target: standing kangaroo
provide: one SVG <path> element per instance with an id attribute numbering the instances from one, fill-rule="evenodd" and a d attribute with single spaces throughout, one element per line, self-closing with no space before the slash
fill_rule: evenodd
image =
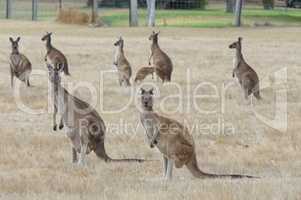
<path id="1" fill-rule="evenodd" d="M 119 77 L 119 83 L 121 87 L 124 82 L 125 86 L 130 86 L 130 79 L 132 74 L 132 70 L 130 64 L 126 58 L 124 52 L 124 41 L 121 36 L 118 41 L 114 43 L 114 45 L 116 48 L 115 56 L 114 60 L 114 64 L 117 68 Z"/>
<path id="2" fill-rule="evenodd" d="M 243 57 L 242 52 L 242 45 L 241 43 L 242 39 L 240 36 L 237 41 L 233 43 L 228 47 L 231 49 L 236 49 L 236 54 L 234 60 L 234 68 L 232 74 L 233 78 L 236 76 L 244 92 L 244 96 L 246 100 L 247 100 L 249 96 L 253 93 L 257 100 L 261 99 L 260 92 L 258 75 L 257 74 L 246 62 Z"/>
<path id="3" fill-rule="evenodd" d="M 80 165 L 84 165 L 85 163 L 86 154 L 89 154 L 93 150 L 97 156 L 102 159 L 106 162 L 115 161 L 122 161 L 131 162 L 129 161 L 140 162 L 144 160 L 138 159 L 113 159 L 108 156 L 105 150 L 104 142 L 105 138 L 105 132 L 106 130 L 104 122 L 97 112 L 87 103 L 72 95 L 61 85 L 61 79 L 60 74 L 63 70 L 61 65 L 54 67 L 48 63 L 47 66 L 49 74 L 49 79 L 51 83 L 51 92 L 53 96 L 54 103 L 53 126 L 56 131 L 56 116 L 59 111 L 61 117 L 59 129 L 65 128 L 66 134 L 71 141 L 72 147 L 72 162 L 74 163 L 78 162 Z M 79 160 L 78 159 L 78 154 L 80 155 Z"/>
<path id="4" fill-rule="evenodd" d="M 68 63 L 66 58 L 63 53 L 54 47 L 52 45 L 51 41 L 51 37 L 52 33 L 51 32 L 49 33 L 47 32 L 42 38 L 41 40 L 44 41 L 46 41 L 46 48 L 47 52 L 45 56 L 45 61 L 55 66 L 59 66 L 63 65 L 64 73 L 66 75 L 70 75 L 69 70 Z"/>
<path id="5" fill-rule="evenodd" d="M 28 58 L 24 55 L 20 53 L 18 48 L 19 46 L 20 37 L 19 37 L 14 41 L 12 37 L 9 38 L 12 47 L 12 51 L 10 55 L 10 65 L 11 83 L 11 87 L 13 87 L 14 81 L 14 76 L 18 78 L 20 80 L 24 82 L 25 82 L 28 87 L 30 86 L 29 77 L 31 73 L 32 69 L 32 66 Z"/>
<path id="6" fill-rule="evenodd" d="M 153 111 L 153 89 L 147 90 L 141 88 L 141 96 L 142 111 L 140 115 L 141 122 L 145 129 L 148 141 L 151 148 L 156 146 L 163 155 L 163 164 L 164 176 L 169 179 L 173 178 L 172 177 L 172 171 L 174 163 L 176 168 L 182 168 L 185 164 L 194 177 L 199 178 L 219 178 L 223 177 L 236 178 L 253 178 L 252 176 L 229 174 L 231 175 L 224 175 L 212 174 L 206 173 L 200 170 L 198 166 L 196 157 L 194 141 L 187 128 L 175 120 L 164 117 L 157 114 Z"/>
<path id="7" fill-rule="evenodd" d="M 142 68 L 138 71 L 142 71 L 136 75 L 137 80 L 139 80 L 139 76 L 144 78 L 149 74 L 153 74 L 153 72 L 155 72 L 157 76 L 161 79 L 163 83 L 167 81 L 171 81 L 171 77 L 173 69 L 173 65 L 171 60 L 167 54 L 160 49 L 158 42 L 158 36 L 160 32 L 157 32 L 157 33 L 153 31 L 153 32 L 148 39 L 152 41 L 151 50 L 151 54 L 149 58 L 149 65 L 151 65 L 151 59 L 153 59 L 153 67 L 152 65 L 153 70 L 148 69 L 151 67 L 146 68 Z M 143 76 L 140 75 L 143 74 Z"/>

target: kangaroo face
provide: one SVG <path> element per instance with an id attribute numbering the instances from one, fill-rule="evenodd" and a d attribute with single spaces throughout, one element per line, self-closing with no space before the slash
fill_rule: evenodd
<path id="1" fill-rule="evenodd" d="M 61 78 L 59 74 L 63 71 L 63 67 L 54 67 L 50 64 L 47 64 L 48 72 L 49 76 L 49 80 L 53 83 L 58 84 L 61 82 Z"/>
<path id="2" fill-rule="evenodd" d="M 18 49 L 19 45 L 18 44 L 20 40 L 20 37 L 19 37 L 14 41 L 12 37 L 9 38 L 9 39 L 11 43 L 13 53 L 14 52 L 18 52 Z"/>
<path id="3" fill-rule="evenodd" d="M 160 32 L 160 31 L 156 33 L 154 30 L 150 36 L 149 35 L 149 39 L 150 41 L 157 40 L 158 40 L 158 36 Z"/>
<path id="4" fill-rule="evenodd" d="M 149 90 L 148 91 L 142 88 L 141 89 L 141 102 L 143 109 L 148 110 L 152 110 L 153 104 L 153 88 L 152 88 Z"/>
<path id="5" fill-rule="evenodd" d="M 242 39 L 240 36 L 238 39 L 238 41 L 236 41 L 229 45 L 229 48 L 232 49 L 237 49 L 241 47 L 241 43 Z"/>
<path id="6" fill-rule="evenodd" d="M 123 37 L 120 37 L 119 40 L 114 43 L 114 46 L 117 46 L 115 47 L 119 46 L 123 46 L 124 42 L 125 41 L 121 38 Z"/>
<path id="7" fill-rule="evenodd" d="M 51 37 L 52 33 L 53 32 L 48 33 L 48 32 L 40 39 L 43 41 L 47 40 Z"/>

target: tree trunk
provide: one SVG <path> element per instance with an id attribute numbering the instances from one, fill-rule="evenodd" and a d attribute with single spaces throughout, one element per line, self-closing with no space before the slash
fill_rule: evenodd
<path id="1" fill-rule="evenodd" d="M 147 0 L 148 6 L 147 4 L 148 9 L 147 7 L 148 11 L 148 26 L 150 27 L 154 27 L 155 25 L 155 20 L 156 14 L 155 16 L 156 4 L 156 0 Z"/>
<path id="2" fill-rule="evenodd" d="M 229 13 L 234 13 L 234 1 L 232 0 L 226 0 L 226 12 Z"/>
<path id="3" fill-rule="evenodd" d="M 62 0 L 59 0 L 59 10 L 62 10 Z"/>
<path id="4" fill-rule="evenodd" d="M 146 24 L 148 25 L 149 18 L 150 14 L 150 8 L 151 2 L 150 4 L 151 0 L 146 0 L 147 13 L 146 18 Z"/>
<path id="5" fill-rule="evenodd" d="M 236 0 L 235 15 L 235 20 L 234 24 L 236 27 L 240 27 L 241 25 L 241 18 L 242 4 L 242 0 Z"/>
<path id="6" fill-rule="evenodd" d="M 129 12 L 130 16 L 129 14 L 130 18 L 130 26 L 138 26 L 138 1 L 136 0 L 130 0 L 130 7 L 129 11 L 130 13 Z"/>
<path id="7" fill-rule="evenodd" d="M 6 0 L 6 18 L 9 19 L 11 18 L 12 11 L 12 7 L 11 3 L 12 5 L 12 0 Z"/>
<path id="8" fill-rule="evenodd" d="M 92 9 L 91 12 L 92 12 L 91 15 L 91 24 L 95 24 L 98 16 L 98 2 L 97 0 L 93 0 L 93 3 L 91 9 Z"/>
<path id="9" fill-rule="evenodd" d="M 36 21 L 37 19 L 37 13 L 38 9 L 37 0 L 32 0 L 32 21 Z"/>

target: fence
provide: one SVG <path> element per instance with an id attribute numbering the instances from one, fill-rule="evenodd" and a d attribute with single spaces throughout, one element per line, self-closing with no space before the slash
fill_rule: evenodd
<path id="1" fill-rule="evenodd" d="M 37 3 L 37 16 L 36 16 L 38 20 L 54 20 L 56 16 L 60 6 L 60 0 L 35 0 Z M 31 20 L 33 16 L 32 15 L 32 8 L 33 10 L 32 0 L 10 0 L 11 11 L 10 18 L 13 19 Z M 85 0 L 62 0 L 62 7 L 65 8 L 77 8 L 83 10 L 90 11 L 87 7 L 87 1 Z M 6 18 L 6 5 L 7 7 L 6 1 L 8 0 L 0 0 L 0 18 Z"/>
<path id="2" fill-rule="evenodd" d="M 163 26 L 174 26 L 197 27 L 223 27 L 230 26 L 233 22 L 233 15 L 224 13 L 226 6 L 225 4 L 226 0 L 214 0 L 215 1 L 207 0 L 208 4 L 205 11 L 199 11 L 202 5 L 200 0 L 156 0 L 156 5 L 157 9 L 156 16 L 156 25 Z M 134 0 L 98 0 L 99 8 L 99 13 L 104 23 L 109 26 L 129 26 L 129 9 L 128 9 L 130 2 L 137 2 Z M 56 19 L 61 1 L 63 8 L 76 8 L 83 12 L 91 13 L 91 8 L 86 6 L 94 0 L 35 0 L 37 3 L 37 19 L 52 21 Z M 32 0 L 11 0 L 11 19 L 32 20 Z M 264 20 L 270 20 L 274 14 L 272 16 L 270 13 L 268 18 L 260 18 L 261 14 L 257 16 L 253 14 L 258 12 L 258 8 L 262 8 L 262 0 L 243 0 L 244 2 L 243 7 L 254 9 L 249 13 L 248 20 L 244 21 L 249 24 L 253 24 L 257 21 Z M 139 11 L 138 9 L 139 25 L 141 26 L 147 25 L 146 18 L 147 13 L 146 8 L 146 0 L 137 0 Z M 283 23 L 287 23 L 288 19 L 295 23 L 295 18 L 288 16 L 286 18 L 287 13 L 280 13 L 278 8 L 278 19 L 283 18 Z M 0 0 L 0 19 L 5 17 L 6 0 Z M 230 1 L 235 2 L 235 0 L 227 0 Z M 285 5 L 284 0 L 281 3 Z M 138 24 L 135 21 L 133 25 Z"/>

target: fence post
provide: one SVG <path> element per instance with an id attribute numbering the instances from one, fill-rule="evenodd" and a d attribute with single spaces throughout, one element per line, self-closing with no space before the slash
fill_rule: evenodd
<path id="1" fill-rule="evenodd" d="M 138 4 L 137 0 L 130 0 L 130 8 L 129 13 L 130 11 L 129 15 L 130 13 L 129 17 L 130 15 L 130 26 L 138 26 Z"/>
<path id="2" fill-rule="evenodd" d="M 12 5 L 10 4 L 12 4 L 11 0 L 6 0 L 6 19 L 10 19 L 11 17 L 11 13 Z"/>
<path id="3" fill-rule="evenodd" d="M 63 9 L 62 8 L 62 0 L 59 0 L 59 10 Z"/>
<path id="4" fill-rule="evenodd" d="M 148 25 L 149 27 L 153 27 L 155 26 L 156 10 L 156 0 L 150 0 L 149 3 L 150 3 L 148 10 L 149 8 L 149 13 L 148 17 L 149 17 L 148 21 Z"/>
<path id="5" fill-rule="evenodd" d="M 235 20 L 234 24 L 236 27 L 240 27 L 241 25 L 241 16 L 242 4 L 242 0 L 236 0 L 235 15 Z"/>
<path id="6" fill-rule="evenodd" d="M 98 0 L 93 0 L 92 9 L 91 23 L 94 24 L 92 23 L 96 23 L 96 20 L 98 16 Z"/>
<path id="7" fill-rule="evenodd" d="M 37 12 L 38 8 L 37 4 L 37 0 L 32 0 L 32 21 L 36 21 L 37 19 Z"/>

